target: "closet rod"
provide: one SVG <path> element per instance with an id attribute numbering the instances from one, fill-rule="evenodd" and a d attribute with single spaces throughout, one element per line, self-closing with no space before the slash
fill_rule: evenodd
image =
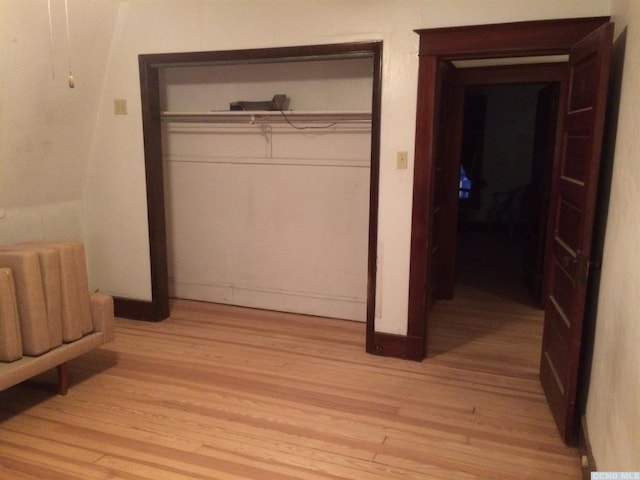
<path id="1" fill-rule="evenodd" d="M 287 123 L 287 119 L 301 122 L 364 123 L 371 122 L 371 112 L 365 111 L 244 111 L 215 111 L 205 112 L 183 111 L 164 111 L 161 115 L 162 120 L 176 122 L 205 122 L 228 123 L 273 123 L 280 122 Z"/>

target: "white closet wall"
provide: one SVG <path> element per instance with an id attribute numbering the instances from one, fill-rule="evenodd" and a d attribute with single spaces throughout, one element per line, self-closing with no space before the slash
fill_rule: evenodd
<path id="1" fill-rule="evenodd" d="M 282 120 L 234 123 L 219 120 L 206 122 L 165 122 L 163 130 L 170 290 L 172 296 L 261 308 L 365 321 L 367 278 L 369 194 L 371 129 L 369 122 L 343 123 L 335 115 L 316 120 L 300 120 L 291 114 L 290 121 L 300 127 L 324 127 L 336 121 L 340 122 L 328 128 L 295 129 Z M 342 60 L 173 68 L 163 71 L 164 111 L 228 111 L 230 102 L 238 100 L 267 100 L 279 92 L 290 96 L 289 109 L 296 111 L 371 111 L 372 83 L 372 59 Z"/>
<path id="2" fill-rule="evenodd" d="M 256 101 L 261 100 L 270 100 L 275 93 L 287 94 L 291 100 L 289 108 L 295 110 L 366 110 L 371 111 L 372 77 L 372 60 L 368 58 L 355 59 L 287 62 L 259 64 L 219 65 L 208 67 L 192 67 L 170 68 L 163 70 L 163 104 L 166 110 L 209 111 L 213 110 L 228 111 L 230 102 L 240 100 Z"/>

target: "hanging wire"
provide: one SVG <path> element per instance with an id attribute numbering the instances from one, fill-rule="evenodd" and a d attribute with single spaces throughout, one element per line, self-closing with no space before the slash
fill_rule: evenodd
<path id="1" fill-rule="evenodd" d="M 52 79 L 55 80 L 54 52 L 54 41 L 53 30 L 52 13 L 51 0 L 48 0 L 48 9 L 49 31 L 50 47 L 51 67 Z"/>
<path id="2" fill-rule="evenodd" d="M 331 128 L 337 125 L 338 123 L 339 122 L 334 122 L 329 124 L 316 126 L 304 126 L 304 127 L 296 125 L 290 121 L 290 120 L 284 112 L 283 110 L 279 110 L 280 114 L 284 117 L 285 121 L 292 127 L 298 130 L 322 129 L 326 129 Z"/>
<path id="3" fill-rule="evenodd" d="M 69 76 L 68 80 L 69 88 L 75 88 L 75 83 L 72 71 L 71 50 L 71 41 L 70 32 L 69 19 L 68 0 L 65 0 L 65 6 L 66 26 L 67 42 L 68 56 Z"/>

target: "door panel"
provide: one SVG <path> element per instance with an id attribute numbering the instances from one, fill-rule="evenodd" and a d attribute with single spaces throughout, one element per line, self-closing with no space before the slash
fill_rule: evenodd
<path id="1" fill-rule="evenodd" d="M 567 341 L 571 331 L 572 324 L 571 313 L 573 305 L 572 284 L 572 276 L 567 272 L 556 265 L 554 275 L 554 281 L 552 293 L 550 300 L 550 305 L 546 312 L 549 317 L 550 322 L 554 324 L 558 333 Z"/>
<path id="2" fill-rule="evenodd" d="M 560 244 L 563 248 L 568 249 L 569 253 L 575 254 L 575 252 L 579 247 L 580 236 L 579 235 L 579 229 L 582 218 L 582 212 L 574 205 L 570 203 L 565 199 L 562 199 L 559 206 L 559 212 L 557 212 L 557 218 L 562 218 L 562 222 L 557 225 L 557 241 L 562 243 Z"/>
<path id="3" fill-rule="evenodd" d="M 563 175 L 566 181 L 570 179 L 576 182 L 584 183 L 585 176 L 586 174 L 584 162 L 579 161 L 587 156 L 590 144 L 588 136 L 579 136 L 578 134 L 574 134 L 566 139 L 567 145 L 567 161 L 563 166 L 564 168 Z"/>
<path id="4" fill-rule="evenodd" d="M 549 300 L 546 305 L 540 372 L 541 381 L 559 430 L 565 441 L 571 441 L 575 431 L 575 403 L 589 261 L 605 111 L 606 97 L 613 38 L 613 24 L 605 24 L 574 46 L 570 53 L 570 90 L 564 125 L 562 153 L 560 159 L 559 176 L 556 180 L 550 220 L 553 231 L 553 245 L 546 263 L 551 272 Z"/>

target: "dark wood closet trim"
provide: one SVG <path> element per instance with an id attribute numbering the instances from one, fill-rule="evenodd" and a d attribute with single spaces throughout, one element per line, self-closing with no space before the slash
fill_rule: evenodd
<path id="1" fill-rule="evenodd" d="M 382 41 L 370 44 L 374 55 L 373 68 L 372 116 L 371 133 L 371 157 L 370 180 L 369 214 L 368 251 L 368 267 L 366 321 L 366 340 L 365 348 L 368 353 L 374 353 L 375 335 L 375 304 L 377 284 L 378 215 L 379 207 L 379 182 L 380 160 L 381 112 L 383 62 L 382 53 Z"/>
<path id="2" fill-rule="evenodd" d="M 349 58 L 367 55 L 373 57 L 373 82 L 369 219 L 366 350 L 374 353 L 376 274 L 380 148 L 380 122 L 382 79 L 382 41 L 335 44 L 223 51 L 146 54 L 139 55 L 139 62 L 147 195 L 151 272 L 152 300 L 148 304 L 126 299 L 116 299 L 116 309 L 124 316 L 141 317 L 146 320 L 159 321 L 169 316 L 169 297 L 164 192 L 164 182 L 160 111 L 160 97 L 159 70 L 164 67 L 210 65 L 235 63 L 274 62 Z"/>
<path id="3" fill-rule="evenodd" d="M 169 317 L 168 261 L 167 256 L 164 187 L 163 156 L 162 147 L 159 69 L 151 66 L 144 55 L 139 56 L 140 66 L 141 100 L 143 125 L 148 221 L 152 298 L 151 321 L 158 321 Z"/>
<path id="4" fill-rule="evenodd" d="M 609 17 L 584 18 L 521 22 L 502 24 L 415 30 L 420 37 L 414 176 L 409 286 L 409 299 L 407 337 L 419 337 L 423 340 L 421 357 L 424 357 L 427 332 L 427 317 L 430 304 L 426 286 L 430 284 L 428 262 L 430 222 L 429 206 L 432 192 L 431 175 L 435 139 L 434 130 L 439 98 L 438 86 L 439 64 L 442 60 L 552 55 L 567 55 L 572 45 L 609 20 Z M 518 70 L 514 67 L 511 75 Z M 511 69 L 502 67 L 506 71 Z"/>
<path id="5" fill-rule="evenodd" d="M 114 297 L 114 314 L 116 317 L 139 320 L 150 321 L 155 321 L 156 316 L 154 313 L 154 306 L 152 302 L 147 301 L 130 299 L 121 297 Z"/>
<path id="6" fill-rule="evenodd" d="M 144 59 L 145 63 L 151 68 L 173 67 L 180 66 L 205 66 L 212 65 L 260 63 L 312 60 L 323 60 L 376 55 L 375 51 L 383 42 L 363 42 L 283 47 L 214 51 L 207 51 L 172 53 L 146 54 L 139 55 L 140 60 Z"/>

